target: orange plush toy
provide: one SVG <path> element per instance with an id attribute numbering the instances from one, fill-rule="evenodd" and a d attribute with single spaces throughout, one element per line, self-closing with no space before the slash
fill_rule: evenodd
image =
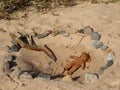
<path id="1" fill-rule="evenodd" d="M 86 64 L 84 63 L 89 62 L 91 61 L 90 56 L 88 53 L 84 52 L 83 51 L 80 57 L 71 55 L 70 58 L 74 59 L 74 60 L 65 66 L 64 67 L 64 72 L 63 70 L 62 74 L 67 70 L 69 75 L 73 74 L 73 72 L 75 72 L 78 68 L 82 67 L 81 68 L 84 70 L 86 66 Z"/>

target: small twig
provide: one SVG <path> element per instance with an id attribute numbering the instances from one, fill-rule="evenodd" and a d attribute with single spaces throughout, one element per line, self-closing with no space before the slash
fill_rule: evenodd
<path id="1" fill-rule="evenodd" d="M 72 49 L 74 50 L 78 47 L 80 43 L 84 38 L 86 35 L 82 36 L 83 37 L 79 40 L 78 44 Z"/>
<path id="2" fill-rule="evenodd" d="M 11 38 L 23 48 L 29 49 L 29 50 L 42 51 L 43 52 L 48 56 L 55 61 L 57 60 L 57 59 L 55 55 L 51 49 L 46 45 L 42 46 L 37 46 L 29 44 L 24 43 L 20 38 L 19 40 L 19 36 L 18 38 L 14 33 L 10 33 Z"/>

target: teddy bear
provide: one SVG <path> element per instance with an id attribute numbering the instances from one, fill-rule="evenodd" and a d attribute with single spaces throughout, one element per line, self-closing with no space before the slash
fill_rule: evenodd
<path id="1" fill-rule="evenodd" d="M 86 66 L 86 62 L 91 62 L 91 59 L 89 54 L 85 52 L 81 52 L 83 53 L 79 56 L 77 56 L 71 55 L 70 58 L 74 59 L 74 60 L 63 67 L 64 68 L 64 72 L 63 70 L 62 75 L 67 69 L 67 73 L 70 75 L 72 75 L 77 69 L 81 67 L 83 70 L 84 70 Z"/>

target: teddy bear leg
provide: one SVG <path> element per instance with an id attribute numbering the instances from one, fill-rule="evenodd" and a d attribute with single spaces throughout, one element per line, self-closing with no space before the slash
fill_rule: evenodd
<path id="1" fill-rule="evenodd" d="M 77 66 L 73 66 L 68 72 L 69 75 L 73 74 L 73 72 L 74 72 L 80 67 L 76 65 Z"/>
<path id="2" fill-rule="evenodd" d="M 73 61 L 71 62 L 65 66 L 64 67 L 65 70 L 69 70 L 75 63 L 75 61 Z"/>
<path id="3" fill-rule="evenodd" d="M 65 71 L 68 70 L 74 65 L 75 61 L 73 61 L 62 68 L 64 68 L 64 69 L 62 73 L 63 75 Z"/>
<path id="4" fill-rule="evenodd" d="M 86 66 L 85 63 L 82 63 L 81 66 L 82 69 L 84 70 Z"/>

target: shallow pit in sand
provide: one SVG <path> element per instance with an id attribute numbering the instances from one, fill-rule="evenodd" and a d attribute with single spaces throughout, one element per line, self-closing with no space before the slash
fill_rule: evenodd
<path id="1" fill-rule="evenodd" d="M 105 59 L 107 54 L 106 52 L 101 50 L 102 49 L 96 49 L 92 47 L 92 42 L 93 42 L 89 36 L 84 37 L 80 43 L 79 42 L 82 37 L 83 36 L 71 35 L 71 36 L 66 38 L 59 35 L 55 37 L 54 37 L 50 35 L 46 38 L 40 39 L 35 39 L 35 43 L 36 41 L 38 45 L 43 44 L 47 44 L 47 45 L 54 53 L 57 58 L 57 61 L 55 62 L 44 53 L 42 52 L 40 52 L 29 50 L 22 48 L 18 53 L 18 59 L 16 60 L 18 67 L 22 70 L 34 70 L 43 71 L 48 74 L 55 75 L 61 74 L 63 70 L 63 66 L 64 66 L 68 63 L 72 61 L 72 59 L 68 57 L 71 55 L 73 55 L 80 56 L 83 51 L 88 52 L 90 54 L 92 62 L 86 63 L 86 68 L 87 69 L 83 70 L 80 68 L 75 72 L 74 72 L 72 76 L 73 78 L 80 77 L 76 80 L 79 81 L 83 78 L 86 73 L 96 73 L 99 69 L 100 67 L 105 65 L 106 64 Z M 67 75 L 66 71 L 64 74 L 65 75 Z"/>

